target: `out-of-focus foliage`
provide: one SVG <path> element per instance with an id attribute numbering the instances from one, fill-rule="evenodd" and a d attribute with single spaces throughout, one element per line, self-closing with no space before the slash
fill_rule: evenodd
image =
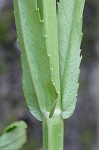
<path id="1" fill-rule="evenodd" d="M 27 139 L 26 130 L 27 126 L 26 126 L 25 122 L 21 121 L 17 122 L 16 122 L 7 127 L 5 131 L 0 137 L 0 150 L 17 150 L 21 148 L 25 143 Z"/>

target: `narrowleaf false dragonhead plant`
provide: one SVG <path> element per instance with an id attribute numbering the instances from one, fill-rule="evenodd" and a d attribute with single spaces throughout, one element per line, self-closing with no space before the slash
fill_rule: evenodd
<path id="1" fill-rule="evenodd" d="M 80 72 L 79 68 L 81 60 L 80 53 L 80 47 L 82 36 L 82 17 L 84 5 L 84 0 L 62 0 L 58 1 L 54 0 L 14 0 L 15 16 L 19 44 L 21 49 L 22 57 L 23 88 L 27 104 L 31 112 L 38 120 L 43 121 L 43 142 L 44 150 L 63 150 L 63 135 L 64 129 L 63 124 L 63 120 L 71 116 L 74 110 L 76 104 L 76 100 L 77 92 L 79 84 L 78 85 L 79 72 Z"/>

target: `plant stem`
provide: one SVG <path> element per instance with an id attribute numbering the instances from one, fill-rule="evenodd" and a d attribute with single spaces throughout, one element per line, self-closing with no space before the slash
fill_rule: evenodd
<path id="1" fill-rule="evenodd" d="M 56 4 L 56 0 L 42 0 L 43 2 L 43 10 L 44 28 L 44 32 L 46 36 L 46 41 L 45 39 L 46 45 L 46 47 L 50 62 L 51 74 L 53 84 L 54 83 L 56 90 L 58 94 L 58 96 L 55 110 L 52 112 L 51 117 L 52 118 L 48 117 L 51 115 L 47 115 L 49 116 L 43 118 L 43 144 L 44 150 L 63 150 L 63 129 L 64 131 L 63 124 L 63 118 L 62 120 L 60 113 L 61 115 L 61 99 L 60 94 L 61 96 L 60 85 L 60 81 L 59 64 L 59 58 L 58 43 L 58 39 L 57 22 L 57 17 Z"/>
<path id="2" fill-rule="evenodd" d="M 52 118 L 47 118 L 43 120 L 43 149 L 46 150 L 63 150 L 63 138 L 64 140 L 63 136 L 64 130 L 64 125 L 63 120 L 60 116 L 56 116 L 54 114 Z"/>

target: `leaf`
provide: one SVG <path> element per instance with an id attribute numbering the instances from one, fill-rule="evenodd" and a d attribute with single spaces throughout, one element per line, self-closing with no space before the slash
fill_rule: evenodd
<path id="1" fill-rule="evenodd" d="M 49 57 L 50 63 L 51 75 L 51 79 L 58 95 L 56 102 L 52 107 L 50 112 L 50 116 L 51 118 L 54 112 L 54 110 L 60 112 L 61 114 L 61 101 L 60 84 L 60 80 L 59 63 L 59 59 L 58 42 L 58 36 L 57 25 L 57 21 L 56 0 L 42 0 L 43 6 L 43 10 L 44 26 L 44 32 L 46 39 L 46 45 L 47 53 Z M 56 104 L 57 102 L 57 106 Z"/>
<path id="2" fill-rule="evenodd" d="M 40 20 L 40 12 L 38 6 L 41 6 L 41 3 L 38 5 L 36 0 L 14 0 L 15 13 L 16 25 L 18 34 L 19 44 L 21 49 L 22 57 L 22 61 L 23 81 L 23 87 L 26 100 L 31 112 L 38 120 L 42 120 L 42 114 L 46 116 L 46 113 L 50 113 L 50 111 L 57 97 L 57 93 L 55 87 L 52 82 L 51 79 L 50 61 L 48 55 L 47 56 L 46 43 L 45 44 L 46 39 L 43 33 L 44 26 L 43 24 L 43 20 Z"/>
<path id="3" fill-rule="evenodd" d="M 60 2 L 58 5 L 58 27 L 59 45 L 60 61 L 60 65 L 61 83 L 62 101 L 63 114 L 62 115 L 64 119 L 70 117 L 72 114 L 75 108 L 76 103 L 76 99 L 78 87 L 79 70 L 80 63 L 81 61 L 80 52 L 80 48 L 82 36 L 82 16 L 84 4 L 84 0 L 60 0 Z"/>
<path id="4" fill-rule="evenodd" d="M 20 149 L 23 145 L 23 143 L 24 145 L 27 139 L 26 132 L 26 130 L 27 126 L 25 122 L 21 121 L 17 122 L 16 122 L 7 127 L 5 131 L 0 137 L 0 150 L 16 150 Z"/>
<path id="5" fill-rule="evenodd" d="M 50 62 L 51 73 L 52 81 L 55 86 L 56 90 L 58 94 L 58 99 L 59 97 L 58 101 L 60 98 L 60 79 L 59 64 L 59 57 L 58 44 L 58 40 L 57 25 L 57 17 L 56 4 L 56 0 L 42 0 L 43 5 L 43 9 L 44 25 L 44 33 L 46 37 L 46 47 Z"/>

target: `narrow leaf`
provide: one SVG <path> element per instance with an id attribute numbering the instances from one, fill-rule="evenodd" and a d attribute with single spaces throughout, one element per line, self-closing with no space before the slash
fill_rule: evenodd
<path id="1" fill-rule="evenodd" d="M 27 103 L 32 113 L 38 120 L 42 120 L 42 114 L 46 114 L 45 113 L 50 111 L 57 97 L 57 94 L 54 86 L 51 80 L 51 74 L 49 57 L 48 57 L 47 53 L 45 40 L 46 40 L 43 34 L 43 28 L 44 30 L 42 18 L 38 6 L 41 7 L 41 3 L 38 5 L 36 0 L 14 0 L 15 12 L 16 23 L 19 41 L 20 47 L 21 47 L 22 59 L 23 79 L 23 87 Z"/>
<path id="2" fill-rule="evenodd" d="M 7 127 L 5 131 L 0 137 L 0 150 L 17 150 L 21 148 L 25 143 L 27 139 L 26 135 L 26 131 L 27 125 L 26 126 L 25 122 L 21 121 L 17 122 L 16 122 Z"/>
<path id="3" fill-rule="evenodd" d="M 44 25 L 44 33 L 46 37 L 46 47 L 50 62 L 50 65 L 52 81 L 55 86 L 56 90 L 58 94 L 58 102 L 60 98 L 59 94 L 60 96 L 60 80 L 59 65 L 59 58 L 58 43 L 58 38 L 57 23 L 57 19 L 56 4 L 56 0 L 42 0 L 43 4 L 43 9 Z"/>
<path id="4" fill-rule="evenodd" d="M 81 60 L 80 53 L 80 48 L 82 36 L 82 16 L 84 4 L 84 0 L 60 0 L 60 2 L 58 5 L 58 26 L 59 44 L 60 62 L 60 72 L 61 76 L 62 98 L 62 103 L 63 113 L 62 115 L 64 119 L 70 117 L 74 110 L 76 103 L 76 99 L 78 87 L 79 69 L 80 64 Z"/>

